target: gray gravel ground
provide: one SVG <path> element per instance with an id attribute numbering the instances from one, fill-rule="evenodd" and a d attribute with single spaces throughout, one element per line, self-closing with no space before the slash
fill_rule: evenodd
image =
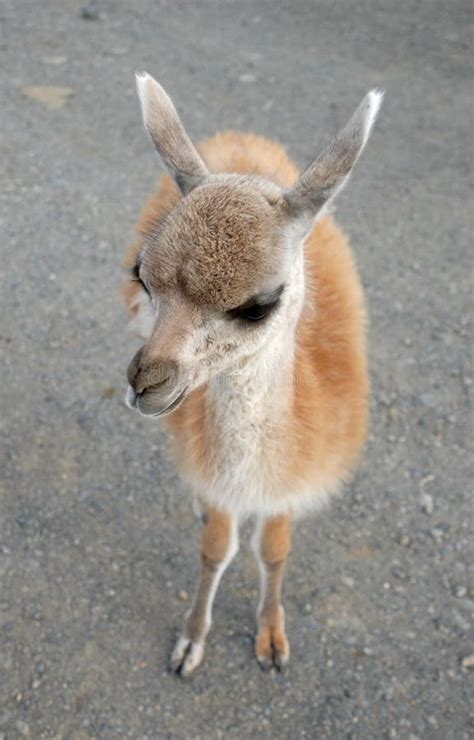
<path id="1" fill-rule="evenodd" d="M 468 410 L 472 392 L 470 328 L 472 278 L 470 188 L 472 90 L 469 51 L 472 22 L 469 0 L 277 1 L 106 0 L 86 7 L 72 0 L 3 0 L 0 9 L 2 24 L 2 177 L 1 343 L 3 366 L 0 390 L 2 453 L 0 556 L 0 738 L 411 738 L 467 739 L 474 736 L 472 677 L 466 658 L 473 654 L 472 426 Z M 168 87 L 195 138 L 229 126 L 280 138 L 303 164 L 344 120 L 369 87 L 386 86 L 387 100 L 372 140 L 339 206 L 339 220 L 350 232 L 367 291 L 371 317 L 370 354 L 374 394 L 371 437 L 356 479 L 330 510 L 300 524 L 284 593 L 293 661 L 285 675 L 262 675 L 252 656 L 257 571 L 246 546 L 229 571 L 217 599 L 214 626 L 203 667 L 188 684 L 167 673 L 168 656 L 196 577 L 199 529 L 184 488 L 166 455 L 163 431 L 124 409 L 125 367 L 137 343 L 124 333 L 125 317 L 119 298 L 122 255 L 137 213 L 157 175 L 157 160 L 142 130 L 133 79 L 134 68 L 147 68 Z M 28 86 L 69 87 L 61 93 Z"/>

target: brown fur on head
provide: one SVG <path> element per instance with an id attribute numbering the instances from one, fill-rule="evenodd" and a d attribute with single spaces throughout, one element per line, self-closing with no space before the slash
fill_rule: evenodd
<path id="1" fill-rule="evenodd" d="M 373 92 L 368 94 L 348 124 L 292 188 L 285 190 L 272 181 L 261 177 L 235 174 L 211 174 L 185 132 L 172 102 L 163 89 L 152 77 L 144 73 L 136 76 L 145 126 L 159 154 L 183 195 L 171 212 L 151 230 L 133 268 L 135 276 L 149 296 L 153 327 L 149 339 L 130 364 L 128 402 L 146 415 L 160 415 L 175 409 L 188 392 L 222 371 L 235 368 L 266 345 L 294 328 L 303 302 L 304 284 L 302 242 L 317 216 L 343 186 L 367 139 L 381 100 L 380 94 Z"/>
<path id="2" fill-rule="evenodd" d="M 150 286 L 160 294 L 179 292 L 197 306 L 213 307 L 223 311 L 234 308 L 245 302 L 250 296 L 276 287 L 284 256 L 280 230 L 281 217 L 276 206 L 281 196 L 274 185 L 256 177 L 232 175 L 217 175 L 208 178 L 177 205 L 172 215 L 157 230 L 140 258 Z"/>
<path id="3" fill-rule="evenodd" d="M 254 354 L 284 322 L 284 306 L 292 300 L 291 279 L 292 252 L 282 232 L 281 195 L 273 183 L 251 176 L 217 175 L 208 178 L 179 202 L 169 216 L 154 227 L 132 269 L 149 296 L 150 306 L 154 313 L 154 328 L 147 342 L 130 364 L 128 375 L 133 394 L 129 391 L 128 400 L 146 415 L 156 415 L 176 408 L 174 401 L 216 374 Z"/>

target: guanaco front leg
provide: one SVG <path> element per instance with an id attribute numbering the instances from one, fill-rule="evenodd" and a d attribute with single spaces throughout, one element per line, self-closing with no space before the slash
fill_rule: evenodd
<path id="1" fill-rule="evenodd" d="M 178 640 L 174 649 L 171 660 L 172 669 L 184 677 L 188 675 L 198 667 L 202 660 L 204 650 L 205 640 L 211 626 L 213 601 L 221 578 L 225 570 L 238 550 L 238 531 L 237 520 L 225 512 L 211 508 L 207 511 L 202 536 L 201 553 L 202 567 L 200 580 L 193 606 L 186 616 L 182 634 Z"/>
<path id="2" fill-rule="evenodd" d="M 263 669 L 268 669 L 274 666 L 280 671 L 289 660 L 289 646 L 285 631 L 285 617 L 281 599 L 282 583 L 285 565 L 291 546 L 291 521 L 289 516 L 283 515 L 272 518 L 258 521 L 253 544 L 260 572 L 260 599 L 257 613 L 258 623 L 258 630 L 255 646 L 257 660 Z"/>

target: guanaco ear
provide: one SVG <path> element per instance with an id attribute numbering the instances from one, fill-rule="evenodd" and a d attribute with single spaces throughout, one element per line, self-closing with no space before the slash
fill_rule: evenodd
<path id="1" fill-rule="evenodd" d="M 200 183 L 208 174 L 207 168 L 186 133 L 172 101 L 160 84 L 146 72 L 136 72 L 137 89 L 141 105 L 144 124 L 147 131 L 166 168 L 174 178 L 184 196 Z"/>
<path id="2" fill-rule="evenodd" d="M 366 144 L 383 99 L 383 92 L 373 90 L 368 93 L 347 124 L 335 138 L 303 173 L 297 183 L 289 190 L 284 192 L 284 206 L 290 221 L 299 221 L 303 231 L 307 231 L 311 226 L 315 218 L 346 184 L 354 165 Z"/>

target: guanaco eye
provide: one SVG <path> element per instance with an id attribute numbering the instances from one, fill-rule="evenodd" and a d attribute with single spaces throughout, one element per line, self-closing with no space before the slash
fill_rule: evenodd
<path id="1" fill-rule="evenodd" d="M 247 322 L 257 322 L 266 318 L 278 305 L 280 301 L 280 297 L 284 286 L 282 285 L 275 291 L 269 295 L 253 297 L 243 304 L 226 312 L 227 316 L 233 319 L 240 319 Z"/>
<path id="2" fill-rule="evenodd" d="M 232 309 L 226 313 L 232 318 L 237 318 L 251 322 L 256 322 L 266 318 L 275 307 L 276 303 L 270 304 L 263 305 L 255 304 L 243 309 Z"/>
<path id="3" fill-rule="evenodd" d="M 139 283 L 144 290 L 151 299 L 151 294 L 143 280 L 141 278 L 139 274 L 139 270 L 140 266 L 137 262 L 132 269 L 131 274 L 132 272 L 132 282 L 136 282 Z"/>

